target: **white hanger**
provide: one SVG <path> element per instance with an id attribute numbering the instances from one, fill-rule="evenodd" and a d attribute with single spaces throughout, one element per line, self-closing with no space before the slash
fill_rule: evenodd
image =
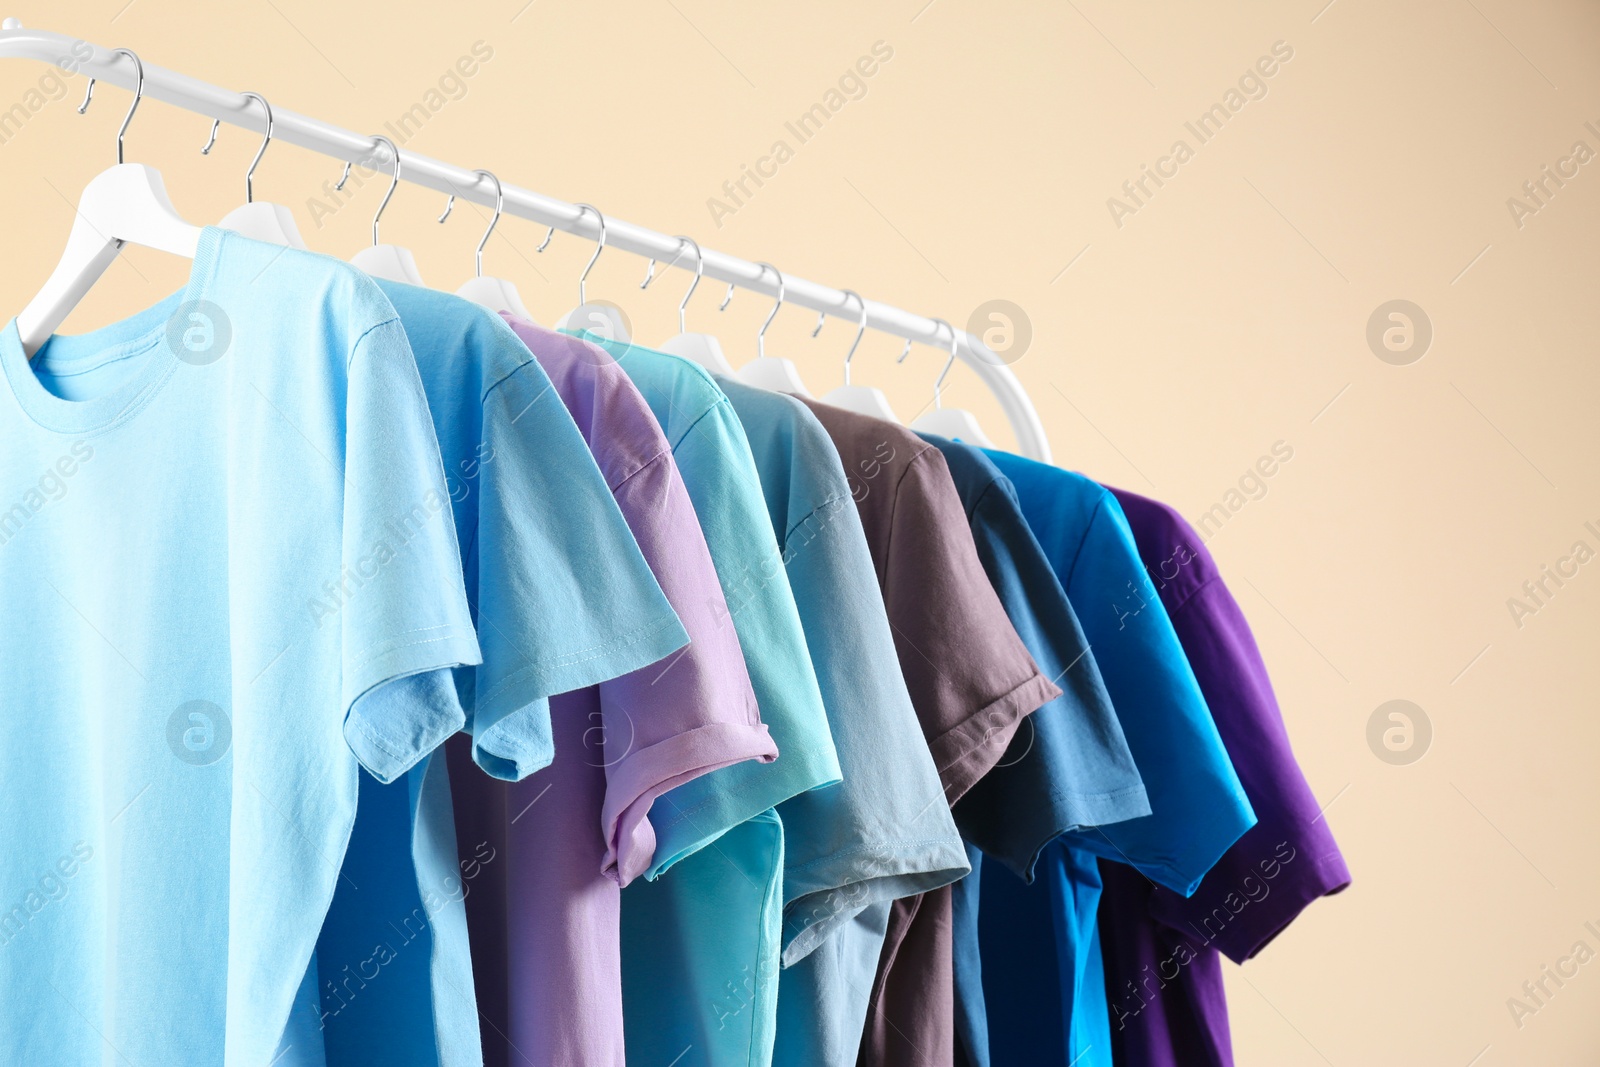
<path id="1" fill-rule="evenodd" d="M 508 312 L 532 322 L 532 316 L 523 303 L 514 284 L 508 280 L 482 274 L 483 250 L 502 215 L 504 198 L 503 188 L 498 178 L 491 172 L 479 169 L 476 173 L 489 179 L 494 184 L 496 197 L 494 215 L 478 243 L 475 254 L 475 275 L 456 290 L 456 295 L 496 312 Z M 456 195 L 451 193 L 445 209 L 437 221 L 443 224 L 451 213 Z"/>
<path id="2" fill-rule="evenodd" d="M 844 359 L 844 384 L 825 395 L 822 399 L 824 403 L 897 424 L 899 421 L 881 390 L 873 387 L 856 386 L 851 384 L 851 365 L 853 357 L 866 329 L 867 312 L 864 300 L 852 290 L 844 290 L 845 294 L 855 298 L 861 309 L 857 333 Z"/>
<path id="3" fill-rule="evenodd" d="M 911 429 L 984 448 L 994 448 L 995 444 L 984 434 L 973 413 L 962 409 L 943 409 L 942 404 L 942 386 L 957 358 L 958 335 L 947 321 L 940 319 L 933 320 L 950 331 L 951 341 L 949 357 L 934 385 L 934 409 L 913 421 Z"/>
<path id="4" fill-rule="evenodd" d="M 249 166 L 245 177 L 246 203 L 230 212 L 217 225 L 257 241 L 306 250 L 307 246 L 299 232 L 291 211 L 281 204 L 253 201 L 253 175 L 273 135 L 273 117 L 270 105 L 261 94 L 246 91 L 242 96 L 259 101 L 265 111 L 266 125 L 264 138 Z M 221 119 L 215 119 L 208 140 L 200 151 L 207 156 L 216 141 Z"/>
<path id="5" fill-rule="evenodd" d="M 393 141 L 382 135 L 376 135 L 373 159 L 377 163 L 377 148 L 386 145 L 393 157 L 394 167 L 391 183 L 373 218 L 372 227 L 373 244 L 352 256 L 350 262 L 372 277 L 419 286 L 424 286 L 414 255 L 404 247 L 379 243 L 379 221 L 399 182 L 401 170 L 401 156 Z M 348 179 L 352 164 L 347 162 L 335 190 L 341 190 Z"/>
<path id="6" fill-rule="evenodd" d="M 194 259 L 202 230 L 185 221 L 172 205 L 160 173 L 149 166 L 124 163 L 123 138 L 141 99 L 144 80 L 142 62 L 131 50 L 117 49 L 134 61 L 137 76 L 134 99 L 117 132 L 117 164 L 94 177 L 84 189 L 63 254 L 41 290 L 15 318 L 24 353 L 31 356 L 56 330 L 112 262 L 124 244 L 131 243 Z M 92 98 L 94 82 L 91 78 L 79 113 L 83 114 Z"/>
<path id="7" fill-rule="evenodd" d="M 607 339 L 626 344 L 631 341 L 629 328 L 619 309 L 607 303 L 589 304 L 586 299 L 586 279 L 606 245 L 607 229 L 604 215 L 591 204 L 577 204 L 580 211 L 593 212 L 599 223 L 599 236 L 595 250 L 580 276 L 579 283 L 579 305 L 561 318 L 555 327 L 559 330 L 583 330 Z M 537 250 L 542 251 L 550 239 L 549 235 Z"/>
<path id="8" fill-rule="evenodd" d="M 735 373 L 716 337 L 706 333 L 689 333 L 686 329 L 686 308 L 703 275 L 703 254 L 697 242 L 685 235 L 677 238 L 682 244 L 693 247 L 696 257 L 695 277 L 678 308 L 680 332 L 660 346 L 661 351 L 688 359 L 717 374 L 733 377 Z M 652 259 L 641 289 L 647 288 L 653 275 L 656 262 Z"/>
<path id="9" fill-rule="evenodd" d="M 764 348 L 764 335 L 784 301 L 785 283 L 782 273 L 773 265 L 763 262 L 758 264 L 764 271 L 771 270 L 778 278 L 777 300 L 758 333 L 758 357 L 745 365 L 736 373 L 736 378 L 743 383 L 759 388 L 807 397 L 812 396 L 804 384 L 794 363 L 782 357 L 767 357 Z M 732 296 L 733 288 L 731 283 L 729 289 L 718 311 L 725 308 Z"/>

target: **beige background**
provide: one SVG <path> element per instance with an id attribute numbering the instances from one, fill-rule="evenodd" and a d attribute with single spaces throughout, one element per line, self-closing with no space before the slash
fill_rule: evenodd
<path id="1" fill-rule="evenodd" d="M 1172 502 L 1196 521 L 1279 439 L 1295 454 L 1210 542 L 1261 642 L 1303 764 L 1357 877 L 1349 893 L 1318 903 L 1256 962 L 1227 971 L 1241 1064 L 1594 1064 L 1600 1056 L 1600 963 L 1586 966 L 1518 1029 L 1506 1001 L 1600 926 L 1595 707 L 1600 564 L 1587 565 L 1519 629 L 1505 602 L 1600 524 L 1595 338 L 1600 166 L 1588 164 L 1519 229 L 1506 201 L 1581 140 L 1600 149 L 1600 10 L 1591 3 L 1464 0 L 1128 5 L 905 0 L 883 5 L 715 5 L 706 0 L 647 0 L 597 7 L 561 0 L 346 5 L 280 0 L 236 5 L 173 0 L 99 0 L 13 7 L 26 24 L 138 50 L 145 59 L 356 129 L 376 130 L 418 101 L 480 39 L 494 54 L 407 146 L 634 221 L 962 324 L 982 301 L 1003 297 L 1027 310 L 1034 341 L 1014 366 L 1040 410 L 1060 463 Z M 58 253 L 82 184 L 109 162 L 127 93 L 107 87 L 82 118 L 79 76 L 0 146 L 0 198 L 9 206 L 0 299 L 14 310 L 36 290 Z M 238 203 L 255 136 L 230 128 L 204 159 L 205 120 L 150 102 L 128 133 L 129 159 L 159 165 L 180 210 L 210 222 Z M 339 168 L 291 146 L 277 146 L 257 172 L 257 197 L 291 204 L 312 247 L 345 257 L 363 244 L 381 182 L 317 226 L 306 203 Z M 1254 99 L 1119 228 L 1106 201 L 1159 157 L 1278 40 L 1294 50 Z M 467 277 L 484 213 L 469 207 L 437 227 L 442 197 L 403 187 L 389 207 L 384 237 L 415 249 L 426 279 L 452 288 Z M 572 305 L 588 244 L 566 235 L 535 256 L 542 230 L 512 219 L 488 249 L 487 270 L 511 277 L 547 322 Z M 687 275 L 674 269 L 641 294 L 642 261 L 609 251 L 592 274 L 590 293 L 625 305 L 644 341 L 670 334 Z M 135 249 L 117 264 L 66 328 L 89 328 L 150 303 L 180 284 L 184 265 Z M 924 347 L 896 368 L 897 341 L 868 337 L 857 380 L 882 386 L 906 417 L 924 405 L 943 357 Z M 834 386 L 851 327 L 835 321 L 813 342 L 809 312 L 780 313 L 768 343 L 796 360 L 816 392 Z M 1380 362 L 1364 338 L 1373 309 L 1396 297 L 1420 304 L 1433 324 L 1432 347 L 1409 367 Z M 1433 723 L 1432 749 L 1408 767 L 1380 762 L 1365 739 L 1373 709 L 1396 697 L 1417 702 Z M 894 53 L 814 139 L 798 147 L 784 129 L 880 40 Z M 690 307 L 690 326 L 716 330 L 739 364 L 771 302 L 745 292 L 719 317 L 720 286 L 706 284 Z M 796 152 L 719 228 L 706 203 L 783 137 Z M 0 69 L 0 109 L 40 87 L 44 66 L 17 62 Z M 1001 438 L 999 410 L 962 368 L 951 392 Z"/>

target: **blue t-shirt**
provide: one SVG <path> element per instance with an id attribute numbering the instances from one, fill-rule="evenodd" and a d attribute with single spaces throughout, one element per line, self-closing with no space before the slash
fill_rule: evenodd
<path id="1" fill-rule="evenodd" d="M 613 678 L 666 657 L 686 644 L 688 637 L 635 542 L 587 443 L 541 365 L 497 314 L 451 294 L 380 280 L 410 340 L 437 432 L 484 662 L 455 673 L 473 742 L 474 772 L 515 780 L 546 766 L 553 756 L 548 697 Z M 362 780 L 360 812 L 315 957 L 320 1019 L 327 1067 L 377 1062 L 420 1067 L 478 1061 L 481 1045 L 464 905 L 484 842 L 469 842 L 458 852 L 446 759 L 419 764 L 401 786 Z M 286 1034 L 282 1067 L 321 1067 L 314 1036 Z"/>
<path id="2" fill-rule="evenodd" d="M 981 871 L 982 856 L 1031 883 L 1036 860 L 1049 841 L 1070 830 L 1105 825 L 1150 814 L 1150 804 L 1090 647 L 1066 594 L 1024 518 L 1013 485 L 978 448 L 922 434 L 944 454 L 953 481 L 965 507 L 978 554 L 1012 624 L 1044 674 L 1064 692 L 1026 718 L 1004 756 L 955 806 L 955 820 L 968 844 L 971 866 Z M 981 972 L 978 918 L 979 875 L 966 876 L 955 888 L 953 946 L 957 1007 L 956 1032 L 970 1067 L 988 1067 L 988 1041 Z"/>
<path id="3" fill-rule="evenodd" d="M 1026 520 L 1076 610 L 1147 791 L 1151 814 L 1110 825 L 1076 830 L 1049 844 L 1039 862 L 1036 883 L 1030 887 L 997 862 L 982 864 L 980 937 L 990 1049 L 994 1063 L 1075 1061 L 1086 1067 L 1110 1064 L 1110 1036 L 1095 917 L 1100 887 L 1094 856 L 1130 863 L 1151 879 L 1185 895 L 1255 819 L 1168 616 L 1141 563 L 1134 540 L 1119 505 L 1108 491 L 1083 476 L 995 450 L 986 454 L 1012 482 Z M 1050 1014 L 1041 1014 L 1039 989 L 1054 993 L 1042 999 Z M 1054 940 L 1040 936 L 1041 929 L 1054 929 Z"/>
<path id="4" fill-rule="evenodd" d="M 769 1064 L 774 1042 L 784 879 L 785 830 L 773 809 L 791 798 L 840 782 L 840 766 L 806 639 L 745 432 L 727 397 L 707 371 L 688 360 L 584 332 L 577 334 L 607 350 L 640 390 L 669 441 L 711 554 L 763 720 L 778 748 L 778 760 L 769 764 L 747 762 L 714 771 L 657 797 L 649 812 L 658 840 L 652 868 L 622 892 L 622 955 L 625 1037 L 630 1061 L 691 1064 Z"/>
<path id="5" fill-rule="evenodd" d="M 842 783 L 793 797 L 778 808 L 785 836 L 783 966 L 779 979 L 775 1063 L 781 1067 L 850 1067 L 855 1064 L 885 926 L 887 902 L 948 884 L 966 870 L 963 850 L 901 671 L 874 564 L 847 476 L 832 440 L 811 411 L 794 398 L 718 377 L 749 438 L 767 506 L 803 625 L 843 772 Z M 860 920 L 871 909 L 881 921 Z"/>
<path id="6" fill-rule="evenodd" d="M 51 337 L 29 365 L 13 322 L 0 335 L 0 593 L 10 608 L 0 650 L 0 706 L 28 711 L 0 717 L 0 999 L 0 1045 L 10 1063 L 97 1064 L 111 1054 L 139 1063 L 270 1063 L 336 884 L 356 812 L 361 764 L 383 781 L 395 780 L 465 721 L 447 668 L 478 661 L 440 454 L 410 347 L 393 307 L 371 280 L 338 260 L 203 229 L 186 289 L 134 317 L 85 335 Z"/>

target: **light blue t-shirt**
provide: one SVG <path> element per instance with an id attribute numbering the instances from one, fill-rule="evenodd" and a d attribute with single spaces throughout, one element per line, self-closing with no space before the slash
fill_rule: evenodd
<path id="1" fill-rule="evenodd" d="M 1030 529 L 1052 564 L 1088 639 L 1148 795 L 1151 815 L 1074 831 L 1051 843 L 1039 860 L 1031 887 L 998 862 L 982 863 L 979 929 L 990 1050 L 994 1063 L 1075 1061 L 1085 1067 L 1110 1067 L 1110 1033 L 1095 917 L 1101 886 L 1095 856 L 1132 864 L 1154 881 L 1188 895 L 1215 861 L 1256 821 L 1174 629 L 1142 563 L 1126 520 L 1112 493 L 1083 476 L 1002 452 L 988 451 L 988 458 L 1011 480 Z"/>
<path id="2" fill-rule="evenodd" d="M 855 1064 L 890 901 L 951 883 L 967 869 L 963 849 L 901 671 L 882 595 L 850 484 L 832 439 L 808 408 L 791 397 L 719 377 L 750 441 L 770 516 L 803 625 L 843 772 L 842 783 L 793 797 L 778 808 L 785 835 L 783 963 L 779 984 L 775 1063 L 784 1067 L 850 1067 Z"/>
<path id="3" fill-rule="evenodd" d="M 542 367 L 498 315 L 451 294 L 380 280 L 410 340 L 437 432 L 484 662 L 455 672 L 479 772 L 515 781 L 547 765 L 552 757 L 548 696 L 616 677 L 664 658 L 686 645 L 688 637 L 635 542 L 587 443 Z M 482 1052 L 463 899 L 472 891 L 479 841 L 458 851 L 446 760 L 437 757 L 413 769 L 404 785 L 384 786 L 364 777 L 357 823 L 314 961 L 325 1062 L 308 1034 L 274 1067 L 344 1067 L 376 1062 L 392 1067 L 476 1064 Z"/>
<path id="4" fill-rule="evenodd" d="M 396 779 L 465 721 L 447 668 L 478 661 L 440 454 L 410 347 L 393 308 L 372 281 L 342 262 L 205 228 L 185 289 L 134 317 L 85 335 L 51 338 L 29 366 L 13 322 L 0 335 L 0 595 L 8 606 L 0 642 L 0 707 L 28 712 L 0 716 L 0 999 L 0 1058 L 12 1063 L 223 1063 L 243 1067 L 270 1063 L 334 889 L 355 816 L 361 764 L 384 782 Z"/>
<path id="5" fill-rule="evenodd" d="M 658 841 L 652 869 L 622 892 L 625 1037 L 630 1061 L 670 1063 L 690 1048 L 678 1065 L 741 1063 L 761 1067 L 771 1061 L 775 1026 L 783 896 L 784 827 L 769 810 L 795 796 L 839 782 L 842 773 L 805 636 L 746 435 L 730 403 L 709 373 L 689 360 L 583 333 L 612 354 L 644 396 L 667 438 L 707 541 L 765 726 L 779 749 L 773 764 L 741 763 L 700 777 L 659 797 L 649 811 Z"/>

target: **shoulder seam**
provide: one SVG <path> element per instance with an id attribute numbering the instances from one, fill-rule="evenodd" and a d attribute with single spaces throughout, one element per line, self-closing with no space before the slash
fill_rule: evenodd
<path id="1" fill-rule="evenodd" d="M 351 344 L 349 353 L 347 355 L 346 367 L 347 375 L 352 365 L 357 351 L 368 336 L 373 332 L 392 323 L 399 323 L 401 318 L 396 314 L 370 326 L 361 333 Z"/>

